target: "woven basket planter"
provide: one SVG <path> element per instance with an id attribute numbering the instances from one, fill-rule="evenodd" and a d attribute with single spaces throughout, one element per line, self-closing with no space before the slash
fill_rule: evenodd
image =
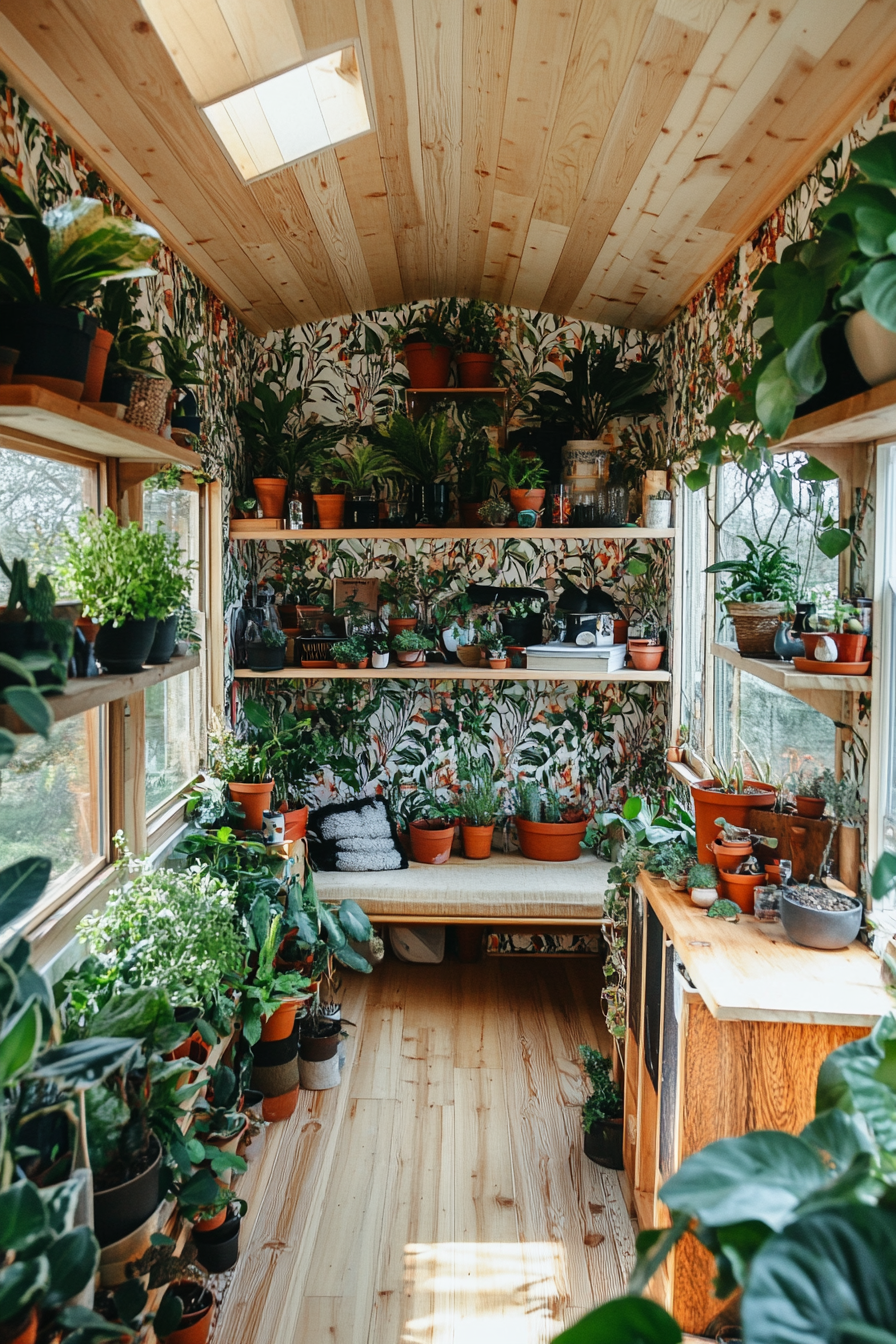
<path id="1" fill-rule="evenodd" d="M 741 603 L 729 602 L 726 608 L 733 622 L 738 651 L 745 657 L 775 658 L 774 642 L 780 617 L 786 612 L 784 604 L 779 602 Z"/>
<path id="2" fill-rule="evenodd" d="M 168 396 L 173 386 L 168 378 L 150 378 L 138 373 L 134 378 L 130 399 L 125 415 L 125 420 L 136 427 L 154 434 L 158 433 L 164 420 Z"/>
<path id="3" fill-rule="evenodd" d="M 464 666 L 471 667 L 480 667 L 482 659 L 482 648 L 478 645 L 462 645 L 457 647 L 457 656 L 459 660 Z"/>

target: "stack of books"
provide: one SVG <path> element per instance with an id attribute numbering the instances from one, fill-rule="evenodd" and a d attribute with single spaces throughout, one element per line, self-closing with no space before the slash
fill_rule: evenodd
<path id="1" fill-rule="evenodd" d="M 627 648 L 626 644 L 581 647 L 570 643 L 555 641 L 549 643 L 527 647 L 525 651 L 527 668 L 554 675 L 561 674 L 571 679 L 597 679 L 621 670 L 624 666 Z"/>

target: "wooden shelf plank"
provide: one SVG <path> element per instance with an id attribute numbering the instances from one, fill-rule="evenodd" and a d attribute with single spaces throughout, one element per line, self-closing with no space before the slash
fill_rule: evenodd
<path id="1" fill-rule="evenodd" d="M 426 680 L 437 681 L 480 680 L 499 681 L 504 680 L 552 682 L 593 681 L 612 683 L 624 681 L 643 682 L 669 682 L 671 673 L 662 670 L 644 671 L 625 669 L 603 676 L 573 677 L 527 669 L 493 669 L 489 667 L 469 668 L 456 664 L 441 665 L 428 665 L 421 667 L 396 666 L 383 669 L 359 669 L 287 667 L 277 672 L 258 672 L 247 669 L 236 669 L 233 675 L 238 679 L 298 680 L 343 679 L 372 680 Z"/>
<path id="2" fill-rule="evenodd" d="M 52 709 L 57 722 L 131 695 L 198 667 L 200 663 L 199 655 L 188 655 L 181 657 L 173 657 L 168 664 L 147 665 L 138 673 L 123 675 L 104 675 L 88 678 L 70 679 L 61 694 L 46 697 L 46 702 Z M 8 706 L 0 706 L 0 725 L 16 732 L 29 731 Z"/>
<path id="3" fill-rule="evenodd" d="M 261 540 L 270 541 L 315 540 L 335 541 L 342 540 L 428 540 L 432 539 L 475 540 L 547 539 L 584 540 L 619 539 L 623 540 L 656 539 L 674 539 L 679 535 L 676 528 L 650 529 L 635 527 L 556 528 L 550 527 L 529 529 L 519 528 L 491 528 L 484 526 L 477 528 L 452 527 L 436 528 L 417 528 L 327 529 L 275 530 L 250 528 L 230 533 L 231 541 Z"/>
<path id="4" fill-rule="evenodd" d="M 693 982 L 713 1016 L 720 1020 L 830 1024 L 870 1027 L 892 1007 L 880 979 L 881 964 L 868 947 L 858 942 L 838 951 L 821 951 L 796 945 L 789 940 L 781 924 L 761 924 L 751 915 L 741 914 L 735 925 L 719 919 L 708 919 L 705 912 L 692 904 L 687 893 L 675 892 L 666 881 L 641 872 L 637 884 L 660 919 Z"/>
<path id="5" fill-rule="evenodd" d="M 502 386 L 493 385 L 488 387 L 476 388 L 465 388 L 457 386 L 452 386 L 445 388 L 416 388 L 408 387 L 404 389 L 406 395 L 417 395 L 436 396 L 444 398 L 455 396 L 462 398 L 469 398 L 485 396 L 495 396 L 505 398 L 509 395 L 509 388 Z"/>
<path id="6" fill-rule="evenodd" d="M 774 444 L 774 452 L 781 453 L 804 444 L 826 444 L 837 445 L 868 442 L 896 438 L 896 380 L 892 380 L 846 400 L 793 420 L 784 438 Z"/>
<path id="7" fill-rule="evenodd" d="M 741 656 L 735 647 L 715 642 L 712 647 L 713 654 L 736 668 L 780 689 L 790 692 L 815 690 L 844 692 L 854 694 L 871 691 L 872 681 L 871 676 L 852 676 L 839 674 L 807 673 L 795 671 L 792 661 L 769 661 Z"/>
<path id="8" fill-rule="evenodd" d="M 38 445 L 55 444 L 78 449 L 97 456 L 139 461 L 157 462 L 161 465 L 170 462 L 189 468 L 201 469 L 201 461 L 196 453 L 158 435 L 154 435 L 125 422 L 115 419 L 84 404 L 29 383 L 0 387 L 0 433 L 5 427 L 23 447 L 30 441 Z"/>

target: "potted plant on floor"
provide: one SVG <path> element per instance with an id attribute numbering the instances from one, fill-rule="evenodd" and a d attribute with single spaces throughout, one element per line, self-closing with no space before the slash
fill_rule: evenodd
<path id="1" fill-rule="evenodd" d="M 739 559 L 719 561 L 707 567 L 706 573 L 730 573 L 731 579 L 716 592 L 716 601 L 723 604 L 734 626 L 738 651 L 746 657 L 775 658 L 774 642 L 781 616 L 788 610 L 793 610 L 799 594 L 800 566 L 785 546 L 767 541 L 753 541 L 750 537 L 738 536 L 747 554 Z"/>
<path id="2" fill-rule="evenodd" d="M 373 426 L 374 442 L 385 448 L 391 460 L 393 473 L 409 480 L 410 498 L 410 520 L 413 525 L 444 526 L 450 515 L 450 490 L 445 478 L 450 472 L 459 434 L 450 424 L 444 412 L 428 412 L 416 421 L 396 411 L 386 423 Z"/>
<path id="3" fill-rule="evenodd" d="M 494 365 L 501 348 L 499 332 L 495 320 L 495 309 L 481 300 L 471 300 L 459 307 L 455 340 L 455 354 L 459 386 L 463 388 L 482 388 L 494 386 Z"/>
<path id="4" fill-rule="evenodd" d="M 517 514 L 523 510 L 532 510 L 539 514 L 544 504 L 546 482 L 548 478 L 548 472 L 541 459 L 533 456 L 525 456 L 519 447 L 503 452 L 492 446 L 489 460 L 493 476 L 508 490 L 512 513 Z"/>
<path id="5" fill-rule="evenodd" d="M 110 508 L 100 516 L 88 511 L 79 517 L 77 534 L 65 535 L 66 560 L 63 569 L 66 583 L 82 604 L 83 613 L 101 625 L 95 641 L 95 656 L 108 673 L 119 674 L 138 673 L 149 657 L 159 620 L 169 617 L 174 596 L 179 593 L 178 605 L 189 588 L 188 569 L 177 540 L 160 529 L 149 533 L 134 522 L 122 527 Z"/>
<path id="6" fill-rule="evenodd" d="M 366 668 L 369 663 L 369 655 L 366 640 L 360 636 L 355 636 L 335 643 L 330 650 L 331 656 L 335 661 L 338 668 Z M 409 632 L 412 638 L 418 638 L 413 632 Z"/>
<path id="7" fill-rule="evenodd" d="M 425 305 L 415 310 L 404 324 L 390 328 L 389 335 L 392 343 L 402 349 L 404 362 L 407 367 L 410 387 L 432 389 L 448 387 L 451 358 L 456 329 L 455 302 L 450 300 L 440 300 L 434 304 Z"/>
<path id="8" fill-rule="evenodd" d="M 706 863 L 698 863 L 691 866 L 687 873 L 686 882 L 692 903 L 700 908 L 709 909 L 718 898 L 718 872 L 714 865 Z"/>
<path id="9" fill-rule="evenodd" d="M 579 858 L 587 827 L 582 806 L 575 801 L 564 801 L 555 789 L 542 790 L 537 782 L 521 780 L 515 791 L 515 812 L 514 819 L 521 851 L 526 858 L 540 861 L 569 862 Z"/>
<path id="10" fill-rule="evenodd" d="M 799 816 L 816 819 L 821 818 L 824 814 L 826 804 L 824 792 L 824 772 L 810 766 L 803 767 L 797 775 L 790 777 L 791 790 L 794 795 L 796 810 Z"/>
<path id="11" fill-rule="evenodd" d="M 114 213 L 107 204 L 81 195 L 42 213 L 13 179 L 3 172 L 0 176 L 0 197 L 10 218 L 0 248 L 0 327 L 8 344 L 20 351 L 13 381 L 34 382 L 77 400 L 83 393 L 92 343 L 97 329 L 97 319 L 84 312 L 107 277 L 137 277 L 155 274 L 148 264 L 160 247 L 160 235 L 150 226 Z M 30 272 L 15 244 L 23 243 L 35 269 Z"/>
<path id="12" fill-rule="evenodd" d="M 346 507 L 346 525 L 351 528 L 376 528 L 379 524 L 379 512 L 377 500 L 377 485 L 390 479 L 394 471 L 392 459 L 385 449 L 375 444 L 355 442 L 346 455 L 329 457 L 327 473 L 331 481 L 348 489 L 352 493 Z"/>
<path id="13" fill-rule="evenodd" d="M 399 632 L 392 640 L 392 648 L 395 652 L 399 663 L 408 666 L 420 666 L 425 665 L 427 652 L 435 648 L 434 642 L 415 630 L 405 630 Z"/>
<path id="14" fill-rule="evenodd" d="M 496 786 L 490 761 L 483 761 L 470 770 L 471 777 L 465 782 L 461 790 L 458 803 L 464 856 L 469 859 L 484 859 L 490 856 L 496 818 L 500 809 L 500 799 Z"/>
<path id="15" fill-rule="evenodd" d="M 699 862 L 709 862 L 712 854 L 711 845 L 718 835 L 720 817 L 735 826 L 745 826 L 751 809 L 775 809 L 779 791 L 774 784 L 763 781 L 746 772 L 751 769 L 758 774 L 758 767 L 748 752 L 736 754 L 729 764 L 716 757 L 713 762 L 713 777 L 690 786 L 694 806 L 697 854 Z"/>
<path id="16" fill-rule="evenodd" d="M 623 1170 L 623 1100 L 621 1091 L 612 1079 L 612 1061 L 589 1045 L 579 1045 L 579 1052 L 592 1090 L 582 1109 L 582 1122 L 584 1134 L 584 1152 L 589 1159 L 599 1165 L 616 1170 Z"/>

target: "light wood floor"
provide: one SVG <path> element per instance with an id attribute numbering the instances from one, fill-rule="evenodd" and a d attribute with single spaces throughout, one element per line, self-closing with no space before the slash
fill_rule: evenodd
<path id="1" fill-rule="evenodd" d="M 269 1127 L 262 1159 L 251 1166 L 238 1191 L 250 1202 L 238 1264 L 213 1334 L 213 1344 L 546 1344 L 591 1305 L 623 1292 L 634 1257 L 634 1236 L 617 1175 L 593 1165 L 582 1154 L 580 1111 L 584 1090 L 576 1055 L 579 1042 L 608 1044 L 599 1009 L 599 966 L 596 960 L 493 958 L 474 965 L 408 966 L 389 959 L 367 977 L 347 973 L 343 1012 L 355 1024 L 340 1088 L 304 1094 L 292 1120 Z"/>

